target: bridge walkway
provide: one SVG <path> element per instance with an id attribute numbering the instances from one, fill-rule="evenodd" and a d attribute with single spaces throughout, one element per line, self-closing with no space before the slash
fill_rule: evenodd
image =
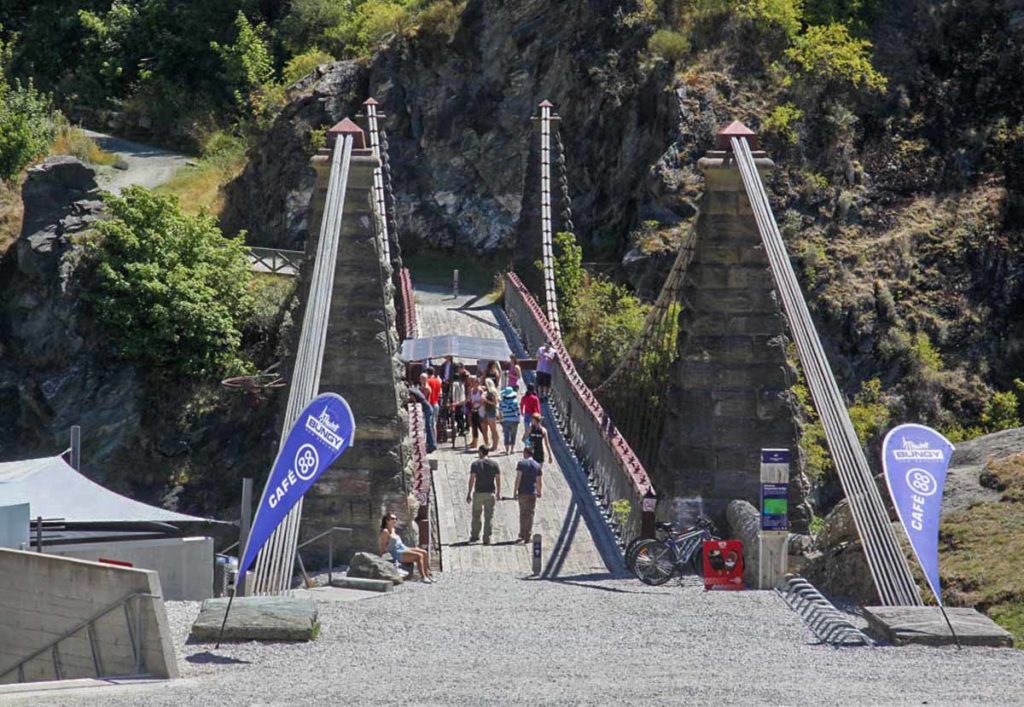
<path id="1" fill-rule="evenodd" d="M 518 533 L 518 504 L 512 497 L 518 455 L 505 456 L 501 448 L 492 457 L 502 469 L 502 499 L 496 505 L 492 545 L 468 544 L 470 524 L 470 505 L 465 502 L 470 464 L 477 458 L 475 450 L 465 448 L 465 441 L 459 436 L 454 450 L 450 441 L 441 445 L 429 456 L 439 465 L 433 477 L 444 571 L 449 572 L 470 571 L 522 575 L 530 575 L 532 563 L 531 547 L 514 543 Z M 560 452 L 556 432 L 551 439 L 558 465 L 546 464 L 544 470 L 544 493 L 537 506 L 533 530 L 543 537 L 543 576 L 549 578 L 605 574 L 619 567 L 607 542 L 595 543 L 595 535 L 604 540 L 600 527 L 592 534 L 593 525 L 592 500 L 583 495 L 584 484 L 570 475 L 581 473 L 571 468 Z M 453 297 L 451 292 L 417 285 L 415 297 L 420 336 L 432 336 L 456 333 L 476 337 L 509 339 L 510 328 L 501 309 L 481 296 L 471 294 Z M 546 422 L 550 435 L 553 427 L 549 418 Z M 508 342 L 515 351 L 514 341 Z"/>

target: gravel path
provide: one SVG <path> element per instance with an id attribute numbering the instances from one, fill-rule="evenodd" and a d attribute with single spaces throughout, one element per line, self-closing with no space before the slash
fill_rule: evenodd
<path id="1" fill-rule="evenodd" d="M 92 689 L 58 701 L 63 704 L 152 705 L 396 703 L 429 704 L 736 704 L 1024 704 L 1024 654 L 1015 650 L 980 649 L 876 648 L 832 649 L 818 644 L 773 592 L 707 592 L 692 583 L 653 588 L 625 579 L 567 578 L 559 582 L 521 579 L 517 577 L 462 573 L 442 576 L 436 585 L 410 584 L 382 596 L 349 603 L 321 604 L 322 636 L 311 644 L 237 644 L 214 651 L 211 645 L 183 645 L 197 604 L 168 603 L 184 679 L 156 687 Z"/>
<path id="2" fill-rule="evenodd" d="M 183 155 L 90 130 L 85 130 L 86 135 L 93 139 L 103 150 L 117 155 L 127 164 L 127 169 L 118 169 L 111 167 L 99 167 L 97 181 L 102 189 L 118 194 L 128 185 L 138 185 L 151 189 L 164 184 L 180 169 L 185 166 L 188 158 Z"/>

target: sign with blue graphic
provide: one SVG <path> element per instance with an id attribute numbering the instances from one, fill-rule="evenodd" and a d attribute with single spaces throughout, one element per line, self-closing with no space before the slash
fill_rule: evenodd
<path id="1" fill-rule="evenodd" d="M 251 527 L 250 534 L 238 569 L 238 579 L 241 580 L 263 546 L 291 509 L 324 471 L 351 445 L 355 429 L 354 418 L 347 402 L 337 394 L 325 393 L 314 398 L 299 415 L 277 457 L 267 481 Z"/>
<path id="2" fill-rule="evenodd" d="M 788 497 L 789 487 L 788 483 L 763 483 L 761 487 L 761 529 L 768 531 L 784 531 L 789 529 L 788 516 Z"/>
<path id="3" fill-rule="evenodd" d="M 947 470 L 954 447 L 943 435 L 927 427 L 916 424 L 905 424 L 895 428 L 888 433 L 883 443 L 883 469 L 893 502 L 916 557 L 938 602 L 942 604 L 938 567 L 938 539 L 941 503 Z"/>

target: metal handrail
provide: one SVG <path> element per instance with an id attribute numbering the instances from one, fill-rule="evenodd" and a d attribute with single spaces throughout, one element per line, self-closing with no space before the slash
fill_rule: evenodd
<path id="1" fill-rule="evenodd" d="M 296 547 L 296 555 L 305 580 L 308 587 L 310 583 L 308 575 L 306 575 L 305 569 L 298 551 L 302 548 L 315 542 L 326 536 L 328 537 L 329 553 L 328 578 L 328 584 L 331 584 L 333 573 L 333 539 L 335 532 L 353 532 L 352 528 L 338 527 L 332 527 L 310 538 Z"/>
<path id="2" fill-rule="evenodd" d="M 18 682 L 23 682 L 23 666 L 49 650 L 52 654 L 58 644 L 75 634 L 84 629 L 89 629 L 91 634 L 91 625 L 101 618 L 122 606 L 126 607 L 126 617 L 128 616 L 127 603 L 135 598 L 147 598 L 154 599 L 162 597 L 146 592 L 132 592 L 64 633 L 58 638 L 19 661 L 6 670 L 0 673 L 0 679 L 17 669 L 19 677 Z M 137 629 L 133 634 L 129 618 L 128 628 L 129 636 L 135 657 L 137 675 L 141 669 L 142 648 L 141 641 L 141 607 L 137 607 Z M 102 677 L 102 671 L 93 638 L 90 634 L 90 647 L 94 664 L 98 677 Z M 59 665 L 55 656 L 54 666 L 57 679 L 61 679 Z"/>

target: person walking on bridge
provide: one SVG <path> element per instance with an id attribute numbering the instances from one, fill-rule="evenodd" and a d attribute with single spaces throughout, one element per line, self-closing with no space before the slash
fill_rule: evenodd
<path id="1" fill-rule="evenodd" d="M 541 413 L 534 413 L 526 433 L 526 440 L 532 451 L 532 457 L 538 464 L 544 465 L 546 457 L 552 464 L 554 459 L 550 444 L 548 433 L 544 427 L 542 421 Z M 545 447 L 547 452 L 547 458 L 545 455 Z"/>
<path id="2" fill-rule="evenodd" d="M 408 402 L 417 403 L 422 407 L 426 437 L 426 449 L 428 453 L 435 451 L 436 447 L 436 441 L 433 417 L 433 410 L 426 395 L 424 394 L 422 385 L 418 386 L 410 384 L 408 388 Z"/>
<path id="3" fill-rule="evenodd" d="M 557 358 L 556 350 L 549 339 L 538 350 L 536 354 L 536 377 L 538 392 L 540 396 L 541 400 L 546 400 L 551 387 L 553 365 Z"/>
<path id="4" fill-rule="evenodd" d="M 526 393 L 520 402 L 520 407 L 524 420 L 528 426 L 533 414 L 539 414 L 541 411 L 541 405 L 540 400 L 535 391 L 535 386 L 532 384 L 528 384 Z"/>
<path id="5" fill-rule="evenodd" d="M 474 449 L 478 444 L 479 436 L 482 434 L 484 446 L 488 446 L 488 434 L 483 422 L 483 399 L 485 388 L 479 384 L 478 379 L 474 376 L 470 376 L 468 380 L 467 391 L 470 409 L 470 420 L 472 431 L 472 439 L 469 446 Z"/>
<path id="6" fill-rule="evenodd" d="M 520 408 L 516 393 L 513 387 L 509 386 L 503 389 L 499 409 L 499 416 L 503 431 L 504 446 L 506 456 L 513 452 L 516 442 L 520 419 Z"/>
<path id="7" fill-rule="evenodd" d="M 481 527 L 481 515 L 483 515 L 483 545 L 491 545 L 492 524 L 496 500 L 501 494 L 500 466 L 493 460 L 488 458 L 488 447 L 483 445 L 478 448 L 479 458 L 471 464 L 466 502 L 471 504 L 471 529 L 469 542 L 476 542 L 480 539 Z"/>
<path id="8" fill-rule="evenodd" d="M 490 435 L 491 442 L 490 451 L 493 452 L 498 449 L 498 433 L 497 424 L 499 397 L 498 389 L 491 378 L 485 378 L 486 387 L 483 397 L 483 417 L 484 427 L 486 431 L 484 443 L 487 444 L 487 436 Z"/>
<path id="9" fill-rule="evenodd" d="M 542 466 L 533 459 L 533 449 L 527 445 L 523 450 L 523 459 L 517 464 L 514 488 L 514 494 L 519 505 L 519 541 L 526 543 L 530 542 L 537 500 L 542 497 Z"/>

